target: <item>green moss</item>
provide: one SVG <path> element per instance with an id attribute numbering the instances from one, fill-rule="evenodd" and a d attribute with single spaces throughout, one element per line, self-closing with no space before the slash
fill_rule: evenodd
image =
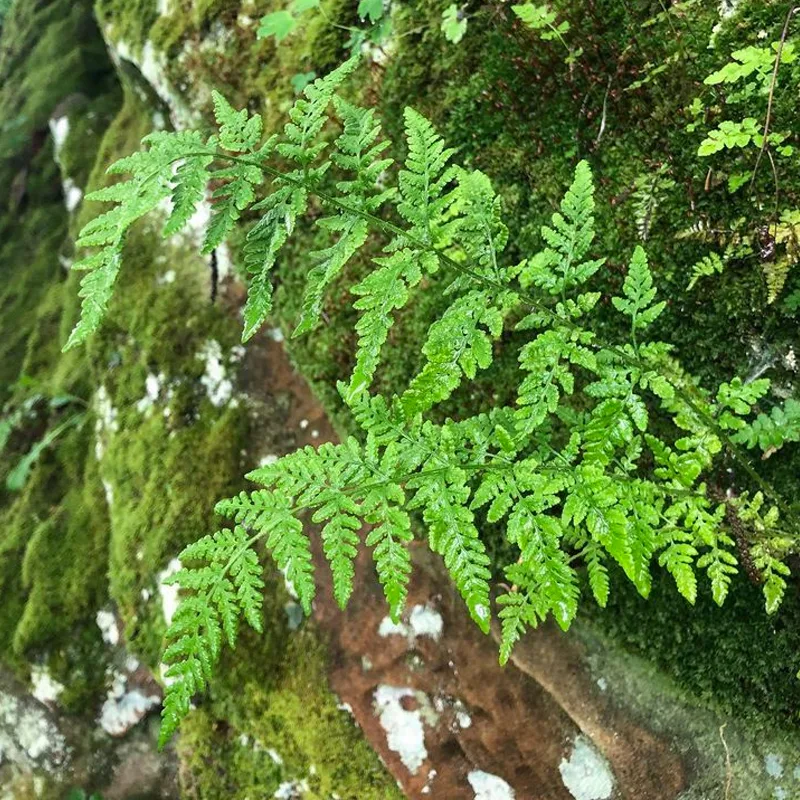
<path id="1" fill-rule="evenodd" d="M 147 39 L 148 32 L 158 16 L 157 0 L 96 0 L 95 5 L 95 11 L 98 21 L 104 32 L 107 39 L 114 41 L 123 41 L 135 50 L 141 47 Z"/>
<path id="2" fill-rule="evenodd" d="M 210 696 L 185 721 L 178 747 L 184 764 L 188 766 L 183 778 L 185 795 L 205 800 L 271 797 L 282 783 L 297 782 L 308 786 L 304 797 L 325 800 L 335 795 L 343 800 L 391 800 L 403 797 L 346 712 L 337 708 L 336 700 L 326 687 L 326 655 L 310 622 L 296 632 L 288 631 L 285 604 L 289 599 L 273 578 L 267 590 L 264 637 L 246 636 L 235 657 L 226 660 L 212 686 Z"/>

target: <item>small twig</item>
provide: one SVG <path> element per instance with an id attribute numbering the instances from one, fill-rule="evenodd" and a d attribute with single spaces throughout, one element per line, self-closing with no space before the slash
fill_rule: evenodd
<path id="1" fill-rule="evenodd" d="M 783 48 L 787 37 L 790 24 L 792 17 L 800 10 L 800 6 L 793 6 L 788 12 L 785 20 L 776 55 L 769 91 L 767 111 L 764 126 L 762 145 L 760 149 L 751 179 L 750 190 L 752 192 L 753 187 L 760 163 L 764 154 L 768 147 L 768 137 L 770 128 L 776 83 L 781 61 Z"/>
<path id="2" fill-rule="evenodd" d="M 724 731 L 728 723 L 724 723 L 719 730 L 719 735 L 722 742 L 725 753 L 725 764 L 726 778 L 724 800 L 730 800 L 730 795 L 733 777 L 730 753 L 727 743 L 724 736 Z"/>
<path id="3" fill-rule="evenodd" d="M 607 87 L 603 101 L 601 122 L 599 130 L 594 143 L 595 148 L 599 144 L 605 131 L 607 118 L 607 105 L 613 76 L 609 75 Z"/>

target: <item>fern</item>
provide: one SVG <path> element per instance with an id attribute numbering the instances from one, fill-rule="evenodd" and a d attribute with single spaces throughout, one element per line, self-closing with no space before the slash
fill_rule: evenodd
<path id="1" fill-rule="evenodd" d="M 725 263 L 717 253 L 711 252 L 702 258 L 693 265 L 691 278 L 687 288 L 689 290 L 693 289 L 700 278 L 722 273 L 725 267 Z"/>
<path id="2" fill-rule="evenodd" d="M 263 585 L 260 562 L 244 529 L 238 526 L 232 530 L 226 529 L 205 537 L 184 549 L 180 556 L 182 564 L 195 564 L 199 566 L 185 566 L 165 582 L 178 586 L 185 591 L 168 630 L 163 662 L 167 667 L 164 675 L 168 685 L 163 707 L 160 745 L 165 744 L 189 709 L 192 697 L 205 688 L 219 658 L 224 637 L 231 648 L 235 646 L 240 616 L 259 633 L 262 629 L 261 607 Z"/>
<path id="3" fill-rule="evenodd" d="M 601 294 L 589 285 L 605 260 L 595 257 L 594 185 L 589 165 L 581 161 L 557 213 L 542 230 L 543 248 L 518 264 L 504 257 L 508 236 L 500 201 L 485 173 L 460 168 L 431 124 L 411 108 L 405 111 L 406 158 L 394 174 L 375 113 L 336 98 L 335 90 L 357 64 L 353 59 L 305 88 L 281 134 L 262 143 L 262 121 L 214 97 L 219 133 L 204 142 L 196 133 L 160 134 L 146 141 L 146 149 L 117 165 L 135 176 L 99 195 L 119 204 L 84 231 L 83 245 L 101 248 L 87 259 L 100 275 L 109 263 L 118 272 L 125 229 L 167 197 L 173 197 L 167 233 L 180 229 L 208 178 L 218 185 L 206 247 L 214 247 L 243 213 L 259 215 L 246 238 L 242 259 L 250 277 L 243 338 L 253 336 L 271 308 L 270 270 L 293 229 L 305 219 L 313 197 L 324 211 L 315 221 L 332 239 L 311 257 L 297 335 L 315 329 L 328 291 L 370 237 L 382 250 L 363 279 L 351 289 L 358 312 L 358 345 L 352 375 L 338 388 L 362 434 L 340 443 L 302 449 L 248 475 L 259 487 L 219 503 L 216 510 L 236 525 L 187 549 L 177 581 L 185 593 L 168 637 L 169 674 L 162 739 L 168 738 L 195 693 L 206 686 L 225 637 L 233 644 L 239 616 L 257 628 L 260 588 L 255 548 L 263 544 L 309 613 L 315 593 L 314 560 L 305 518 L 320 524 L 323 556 L 331 567 L 335 600 L 344 607 L 353 591 L 354 561 L 363 540 L 370 552 L 393 619 L 402 615 L 411 569 L 412 519 L 421 519 L 426 545 L 442 560 L 476 625 L 488 632 L 492 614 L 492 569 L 480 528 L 486 520 L 500 527 L 512 556 L 502 569 L 508 589 L 498 598 L 502 662 L 525 631 L 551 616 L 565 630 L 576 616 L 584 574 L 597 604 L 606 605 L 611 590 L 608 564 L 615 563 L 645 598 L 650 592 L 654 563 L 669 571 L 683 597 L 694 603 L 703 571 L 717 603 L 723 602 L 738 567 L 734 540 L 726 530 L 728 505 L 710 496 L 704 479 L 717 470 L 722 452 L 734 459 L 786 520 L 787 508 L 732 441 L 759 442 L 772 422 L 747 422 L 770 382 L 733 379 L 711 392 L 686 375 L 652 331 L 663 310 L 644 249 L 635 248 L 619 296 L 608 298 L 630 330 L 625 342 L 605 342 L 590 324 Z M 437 272 L 449 304 L 426 332 L 420 369 L 397 398 L 369 392 L 395 312 L 413 300 L 422 278 Z M 491 363 L 509 319 L 521 340 L 516 402 L 466 419 L 432 422 L 427 413 Z M 750 501 L 741 505 L 772 610 L 779 601 L 797 537 L 778 527 L 776 512 Z M 91 311 L 79 325 L 79 339 L 102 316 Z M 107 306 L 107 293 L 94 296 L 91 303 Z M 785 424 L 782 441 L 794 440 Z"/>

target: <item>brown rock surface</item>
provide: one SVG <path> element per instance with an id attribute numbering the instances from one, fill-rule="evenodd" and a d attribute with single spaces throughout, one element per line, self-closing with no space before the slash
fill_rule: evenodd
<path id="1" fill-rule="evenodd" d="M 573 800 L 673 800 L 685 787 L 684 769 L 668 744 L 613 706 L 592 677 L 577 640 L 548 625 L 527 636 L 515 651 L 513 662 L 505 668 L 498 666 L 496 641 L 482 634 L 472 622 L 439 561 L 420 543 L 413 548 L 414 568 L 406 610 L 400 626 L 392 625 L 367 549 L 362 550 L 357 564 L 356 589 L 346 612 L 340 612 L 332 597 L 330 572 L 319 547 L 319 537 L 314 537 L 319 586 L 314 615 L 330 646 L 330 686 L 350 709 L 367 737 L 410 798 L 452 800 Z M 248 377 L 256 382 L 268 376 L 269 393 L 286 401 L 286 427 L 295 430 L 297 446 L 335 440 L 335 434 L 306 384 L 292 368 L 281 344 L 261 335 L 251 350 Z M 613 771 L 614 789 L 604 794 L 602 776 L 586 775 L 587 784 L 599 787 L 595 798 L 587 787 L 579 796 L 568 790 L 562 772 L 579 735 L 603 756 L 592 764 Z M 480 793 L 477 789 L 494 785 L 495 793 Z"/>

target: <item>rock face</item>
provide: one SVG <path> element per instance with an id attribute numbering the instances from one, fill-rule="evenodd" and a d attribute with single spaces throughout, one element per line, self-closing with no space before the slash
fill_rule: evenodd
<path id="1" fill-rule="evenodd" d="M 576 640 L 547 626 L 527 639 L 511 668 L 498 667 L 496 643 L 478 632 L 441 568 L 425 549 L 417 548 L 408 606 L 401 623 L 396 625 L 386 615 L 385 601 L 367 563 L 361 559 L 357 592 L 345 616 L 323 595 L 315 615 L 331 639 L 331 684 L 411 798 L 551 798 L 555 800 L 604 800 L 611 797 L 629 800 L 674 800 L 686 786 L 683 765 L 665 741 L 616 710 L 594 681 Z"/>

